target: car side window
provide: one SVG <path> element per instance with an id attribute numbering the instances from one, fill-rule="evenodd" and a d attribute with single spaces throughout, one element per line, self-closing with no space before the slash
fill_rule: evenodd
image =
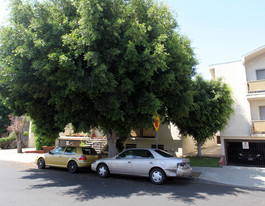
<path id="1" fill-rule="evenodd" d="M 72 155 L 76 154 L 76 148 L 74 147 L 67 147 L 64 154 L 68 155 Z"/>
<path id="2" fill-rule="evenodd" d="M 130 159 L 135 157 L 135 150 L 130 150 L 126 151 L 122 153 L 117 157 L 120 159 Z"/>
<path id="3" fill-rule="evenodd" d="M 154 157 L 150 151 L 146 150 L 137 150 L 136 157 L 138 159 L 147 159 L 154 158 Z"/>
<path id="4" fill-rule="evenodd" d="M 86 155 L 97 155 L 97 152 L 92 148 L 82 148 L 83 154 Z"/>
<path id="5" fill-rule="evenodd" d="M 49 153 L 59 155 L 63 154 L 65 147 L 58 147 L 54 149 Z"/>

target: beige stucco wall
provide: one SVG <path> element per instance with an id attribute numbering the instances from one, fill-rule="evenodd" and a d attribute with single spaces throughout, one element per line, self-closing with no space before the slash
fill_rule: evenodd
<path id="1" fill-rule="evenodd" d="M 260 106 L 265 106 L 265 101 L 262 97 L 256 98 L 251 98 L 247 99 L 248 95 L 247 88 L 247 81 L 257 81 L 256 70 L 265 69 L 265 53 L 260 55 L 253 58 L 247 57 L 247 61 L 241 61 L 224 64 L 216 65 L 212 65 L 210 68 L 212 74 L 214 70 L 214 75 L 216 78 L 221 77 L 223 78 L 225 82 L 229 84 L 233 91 L 233 95 L 235 100 L 235 111 L 231 118 L 227 127 L 220 134 L 221 138 L 222 150 L 222 154 L 225 155 L 225 141 L 234 140 L 250 141 L 257 140 L 264 140 L 265 136 L 262 134 L 252 134 L 251 127 L 251 120 L 260 120 L 260 116 L 259 109 Z M 254 96 L 259 95 L 254 93 L 250 96 Z"/>
<path id="2" fill-rule="evenodd" d="M 214 147 L 212 146 L 217 146 L 217 137 L 215 136 L 214 138 L 207 140 L 207 141 L 204 146 L 205 148 Z"/>
<path id="3" fill-rule="evenodd" d="M 215 78 L 222 77 L 224 82 L 226 82 L 231 88 L 233 92 L 233 96 L 235 100 L 234 110 L 235 110 L 234 114 L 232 115 L 228 124 L 226 128 L 221 132 L 221 136 L 230 136 L 235 137 L 250 136 L 251 129 L 250 125 L 251 119 L 250 105 L 247 99 L 247 88 L 246 75 L 245 68 L 241 61 L 236 61 L 238 62 L 234 62 L 216 65 L 211 65 L 213 66 L 209 67 L 214 69 L 215 74 Z"/>
<path id="4" fill-rule="evenodd" d="M 35 148 L 35 137 L 33 132 L 32 131 L 32 122 L 30 122 L 29 133 L 28 147 L 31 148 Z"/>
<path id="5" fill-rule="evenodd" d="M 245 62 L 246 74 L 247 81 L 253 81 L 257 80 L 256 74 L 256 70 L 263 69 L 265 69 L 265 54 L 258 56 Z"/>
<path id="6" fill-rule="evenodd" d="M 183 137 L 182 139 L 182 143 L 183 155 L 186 155 L 193 152 L 197 151 L 197 148 L 196 143 L 191 136 L 186 136 L 188 137 Z M 212 147 L 217 145 L 217 141 L 215 136 L 214 138 L 207 140 L 205 144 L 204 143 L 203 148 L 207 148 Z"/>
<path id="7" fill-rule="evenodd" d="M 195 151 L 196 151 L 196 145 L 192 137 L 188 136 L 184 136 L 182 139 L 182 143 L 183 155 L 185 155 L 189 153 L 191 153 Z"/>
<path id="8" fill-rule="evenodd" d="M 249 60 L 245 62 L 245 66 L 247 77 L 246 75 L 247 81 L 256 81 L 257 79 L 256 74 L 256 70 L 265 69 L 265 54 L 263 54 L 261 55 L 256 57 Z M 252 120 L 260 120 L 260 116 L 259 107 L 261 106 L 265 106 L 265 99 L 261 100 L 260 98 L 260 100 L 256 98 L 257 99 L 250 99 L 250 104 L 251 116 Z"/>
<path id="9" fill-rule="evenodd" d="M 250 101 L 251 115 L 252 120 L 260 120 L 260 114 L 259 107 L 261 106 L 265 106 L 265 100 L 257 100 L 253 101 Z"/>

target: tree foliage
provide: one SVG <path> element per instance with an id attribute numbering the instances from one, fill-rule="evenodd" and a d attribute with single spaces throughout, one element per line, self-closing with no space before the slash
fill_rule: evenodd
<path id="1" fill-rule="evenodd" d="M 7 132 L 7 128 L 9 123 L 9 118 L 8 116 L 11 112 L 9 108 L 4 105 L 5 104 L 0 101 L 0 133 L 4 133 Z M 1 134 L 0 136 L 1 138 Z"/>
<path id="2" fill-rule="evenodd" d="M 232 97 L 231 91 L 229 87 L 226 83 L 223 83 L 221 79 L 208 81 L 203 79 L 201 76 L 197 76 L 193 82 L 194 100 L 189 112 L 188 118 L 184 118 L 178 119 L 175 122 L 180 130 L 181 133 L 185 135 L 191 135 L 197 143 L 198 149 L 198 156 L 201 156 L 201 147 L 207 140 L 211 138 L 219 131 L 223 130 L 228 123 L 230 117 L 234 110 L 233 107 L 234 101 Z"/>
<path id="3" fill-rule="evenodd" d="M 2 68 L 1 91 L 2 96 L 7 97 L 12 108 L 19 114 L 26 113 L 33 119 L 39 133 L 44 136 L 49 136 L 57 137 L 58 133 L 64 129 L 65 125 L 71 122 L 77 131 L 88 131 L 93 127 L 101 127 L 107 133 L 109 144 L 113 146 L 118 135 L 127 135 L 131 129 L 151 126 L 152 116 L 157 112 L 168 121 L 186 116 L 188 112 L 188 106 L 191 102 L 192 95 L 190 91 L 191 79 L 194 73 L 194 67 L 197 63 L 188 38 L 177 32 L 177 22 L 167 7 L 152 0 L 57 0 L 28 2 L 20 0 L 12 0 L 10 25 L 2 28 L 0 38 L 0 55 Z M 114 155 L 115 151 L 110 148 L 110 156 Z"/>
<path id="4" fill-rule="evenodd" d="M 14 132 L 12 133 L 7 137 L 0 138 L 0 148 L 2 149 L 6 149 L 13 143 L 15 142 L 13 141 L 16 141 L 15 133 Z"/>

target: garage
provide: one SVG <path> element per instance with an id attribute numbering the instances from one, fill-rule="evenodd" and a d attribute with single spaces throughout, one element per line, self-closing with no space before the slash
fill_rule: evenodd
<path id="1" fill-rule="evenodd" d="M 228 140 L 230 141 L 225 141 L 226 155 L 226 159 L 227 165 L 231 165 L 250 166 L 254 166 L 265 167 L 265 142 L 259 141 L 250 141 L 246 140 L 242 141 L 234 141 Z"/>

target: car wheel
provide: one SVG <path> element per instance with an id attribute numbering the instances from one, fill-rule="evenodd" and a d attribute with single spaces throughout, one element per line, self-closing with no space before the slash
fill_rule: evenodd
<path id="1" fill-rule="evenodd" d="M 78 166 L 76 162 L 74 161 L 70 161 L 68 164 L 67 168 L 70 173 L 74 173 L 78 171 Z"/>
<path id="2" fill-rule="evenodd" d="M 166 178 L 166 176 L 163 170 L 159 168 L 155 168 L 151 170 L 150 175 L 151 176 L 149 176 L 152 183 L 156 184 L 160 185 L 158 184 L 163 184 L 165 182 Z"/>
<path id="3" fill-rule="evenodd" d="M 43 158 L 39 158 L 37 162 L 37 165 L 39 169 L 44 169 L 45 167 L 45 160 Z"/>
<path id="4" fill-rule="evenodd" d="M 101 177 L 107 177 L 109 174 L 109 170 L 107 166 L 108 165 L 102 164 L 100 164 L 97 168 L 97 174 Z"/>

